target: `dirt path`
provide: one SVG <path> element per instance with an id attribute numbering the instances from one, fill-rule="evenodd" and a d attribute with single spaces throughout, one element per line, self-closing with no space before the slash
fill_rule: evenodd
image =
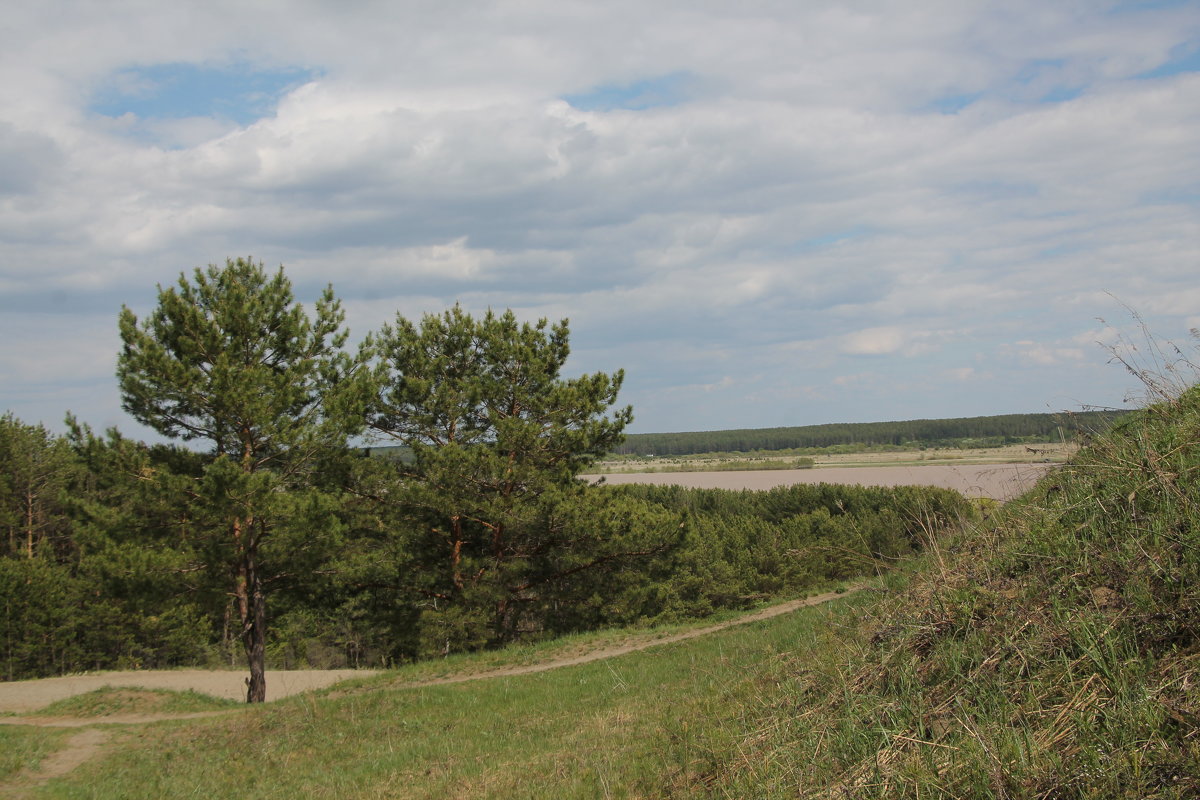
<path id="1" fill-rule="evenodd" d="M 195 719 L 242 712 L 243 707 L 220 711 L 158 714 L 120 714 L 88 718 L 15 716 L 0 718 L 0 724 L 81 729 L 66 740 L 62 749 L 44 759 L 37 768 L 23 771 L 7 782 L 0 782 L 0 798 L 20 798 L 46 782 L 65 775 L 99 753 L 108 735 L 105 726 L 146 724 L 160 721 Z M 212 692 L 214 676 L 217 686 L 228 692 L 232 675 L 241 680 L 243 674 L 192 670 L 112 673 L 0 684 L 0 710 L 30 710 L 42 707 L 55 700 L 106 686 L 131 686 Z M 662 645 L 693 639 L 735 626 L 779 616 L 801 608 L 821 604 L 863 589 L 862 585 L 854 585 L 841 592 L 829 592 L 772 606 L 723 622 L 662 637 L 613 645 L 575 656 L 565 656 L 538 663 L 397 684 L 390 688 L 406 689 L 536 673 L 611 658 Z M 272 693 L 277 697 L 326 686 L 348 678 L 370 675 L 372 671 L 339 670 L 271 674 L 283 686 Z M 37 691 L 37 685 L 58 682 L 43 691 Z M 281 675 L 290 675 L 292 680 L 280 681 Z"/>
<path id="2" fill-rule="evenodd" d="M 648 639 L 607 647 L 576 656 L 562 657 L 534 664 L 507 667 L 475 673 L 450 676 L 396 684 L 395 688 L 415 688 L 537 673 L 615 657 L 650 648 L 700 637 L 731 627 L 779 616 L 801 608 L 821 604 L 863 589 L 863 585 L 852 585 L 842 592 L 829 592 L 771 606 L 752 613 L 716 624 L 658 638 Z"/>
<path id="3" fill-rule="evenodd" d="M 35 769 L 26 769 L 17 775 L 9 782 L 0 784 L 0 796 L 14 800 L 26 797 L 33 789 L 53 779 L 64 776 L 97 754 L 108 735 L 105 730 L 96 728 L 87 728 L 76 733 L 67 739 L 63 748 L 47 757 Z"/>

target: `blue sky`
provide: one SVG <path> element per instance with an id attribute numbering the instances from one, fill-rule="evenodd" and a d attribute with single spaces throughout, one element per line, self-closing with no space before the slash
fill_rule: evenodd
<path id="1" fill-rule="evenodd" d="M 472 311 L 510 307 L 523 317 L 571 318 L 574 372 L 626 369 L 623 401 L 635 405 L 634 431 L 697 430 L 1045 411 L 1123 404 L 1138 388 L 1107 350 L 1139 330 L 1126 305 L 1158 335 L 1193 353 L 1200 319 L 1200 2 L 1100 3 L 756 3 L 713 8 L 693 3 L 482 2 L 418 5 L 178 3 L 174 4 L 48 2 L 10 12 L 0 51 L 0 410 L 59 429 L 68 410 L 90 424 L 146 435 L 123 413 L 113 375 L 120 306 L 149 311 L 156 288 L 199 266 L 246 254 L 286 268 L 303 300 L 333 282 L 356 339 L 399 314 L 415 318 L 459 302 Z"/>
<path id="2" fill-rule="evenodd" d="M 126 114 L 144 120 L 212 118 L 248 125 L 274 112 L 277 103 L 284 94 L 316 77 L 312 71 L 300 68 L 274 70 L 245 63 L 235 63 L 222 66 L 184 63 L 164 63 L 124 68 L 108 76 L 96 90 L 88 108 L 98 114 L 118 118 Z"/>

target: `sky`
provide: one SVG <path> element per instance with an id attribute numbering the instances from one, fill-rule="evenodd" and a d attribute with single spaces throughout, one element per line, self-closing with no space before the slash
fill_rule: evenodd
<path id="1" fill-rule="evenodd" d="M 515 0 L 511 2 L 290 0 L 41 2 L 8 6 L 0 33 L 0 411 L 61 431 L 68 410 L 89 425 L 148 436 L 123 410 L 114 375 L 122 304 L 145 316 L 180 274 L 236 256 L 284 267 L 304 303 L 332 283 L 355 340 L 400 315 L 413 320 L 460 303 L 472 313 L 511 308 L 523 319 L 570 319 L 572 352 L 565 375 L 625 369 L 621 402 L 634 405 L 633 432 L 705 430 L 1125 407 L 1139 383 L 1111 357 L 1124 340 L 1142 346 L 1128 357 L 1153 361 L 1142 332 L 1194 355 L 1200 318 L 1200 2 L 1108 2 L 1089 0 L 771 2 Z"/>

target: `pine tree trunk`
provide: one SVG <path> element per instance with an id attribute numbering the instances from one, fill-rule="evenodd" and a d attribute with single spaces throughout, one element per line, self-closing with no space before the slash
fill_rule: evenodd
<path id="1" fill-rule="evenodd" d="M 26 525 L 26 534 L 27 538 L 26 549 L 26 554 L 29 559 L 32 559 L 34 554 L 34 502 L 35 498 L 32 492 L 27 491 L 25 495 Z"/>
<path id="2" fill-rule="evenodd" d="M 248 703 L 266 702 L 265 662 L 266 613 L 264 593 L 256 562 L 256 543 L 252 528 L 254 523 L 252 519 L 234 520 L 234 537 L 239 546 L 240 554 L 237 574 L 235 580 L 235 590 L 241 625 L 241 637 L 251 675 L 246 681 Z"/>
<path id="3" fill-rule="evenodd" d="M 243 625 L 245 632 L 243 639 L 250 670 L 250 676 L 247 683 L 247 703 L 266 702 L 265 660 L 266 616 L 264 595 L 257 571 L 252 566 L 248 578 L 250 590 L 250 620 Z"/>

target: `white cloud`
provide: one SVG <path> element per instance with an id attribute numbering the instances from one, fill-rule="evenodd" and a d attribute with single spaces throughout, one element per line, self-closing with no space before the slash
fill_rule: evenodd
<path id="1" fill-rule="evenodd" d="M 302 296 L 333 280 L 359 334 L 399 311 L 413 317 L 460 300 L 471 309 L 512 306 L 530 315 L 571 316 L 576 354 L 588 370 L 629 366 L 626 395 L 639 409 L 640 429 L 730 427 L 934 414 L 953 386 L 951 416 L 1028 409 L 1049 395 L 1121 395 L 1122 374 L 1100 377 L 1105 353 L 1087 340 L 1096 317 L 1122 316 L 1113 295 L 1144 312 L 1170 338 L 1195 323 L 1200 236 L 1194 187 L 1200 171 L 1200 76 L 1193 72 L 1139 79 L 1200 35 L 1200 20 L 1189 5 L 1117 12 L 1083 4 L 939 4 L 924 11 L 882 3 L 755 4 L 714 8 L 678 0 L 656 4 L 506 3 L 374 6 L 205 3 L 94 6 L 53 0 L 12 10 L 0 63 L 0 303 L 8 309 L 43 310 L 60 291 L 107 319 L 123 301 L 144 311 L 156 285 L 196 266 L 243 254 L 286 265 Z M 302 71 L 318 77 L 284 95 L 274 110 L 245 127 L 208 117 L 153 122 L 107 119 L 87 110 L 94 95 L 133 66 L 165 63 Z M 667 75 L 688 76 L 682 103 L 643 110 L 580 111 L 562 98 Z M 49 358 L 39 365 L 10 359 L 13 398 L 70 378 L 72 364 Z M 65 318 L 32 320 L 32 337 L 59 353 L 94 331 Z M 847 361 L 866 356 L 883 377 L 850 399 Z M 975 352 L 997 362 L 967 373 Z M 704 394 L 705 403 L 679 403 L 692 390 Z"/>
<path id="2" fill-rule="evenodd" d="M 854 355 L 882 355 L 896 353 L 905 347 L 908 339 L 904 332 L 894 327 L 881 327 L 862 330 L 843 336 L 842 352 Z"/>

